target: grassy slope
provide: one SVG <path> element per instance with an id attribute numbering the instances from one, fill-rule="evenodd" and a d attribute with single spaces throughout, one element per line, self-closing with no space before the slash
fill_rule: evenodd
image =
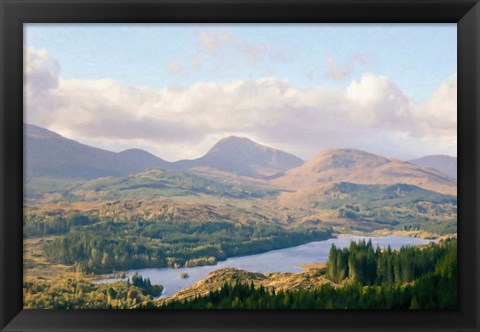
<path id="1" fill-rule="evenodd" d="M 363 185 L 344 182 L 336 183 L 330 182 L 314 186 L 295 192 L 281 194 L 278 200 L 280 206 L 286 209 L 303 212 L 303 217 L 312 219 L 317 218 L 326 222 L 335 222 L 339 225 L 346 225 L 353 230 L 362 230 L 368 232 L 379 228 L 402 229 L 422 229 L 437 233 L 456 233 L 457 200 L 455 196 L 441 194 L 423 189 L 416 186 L 404 184 L 384 185 Z"/>
<path id="2" fill-rule="evenodd" d="M 110 199 L 147 198 L 164 197 L 206 195 L 235 198 L 256 198 L 277 193 L 278 191 L 273 189 L 212 178 L 181 172 L 153 169 L 138 174 L 120 177 L 110 177 L 94 179 L 89 181 L 77 181 L 48 178 L 32 178 L 27 184 L 27 193 L 30 197 L 40 199 L 75 201 L 105 200 Z"/>

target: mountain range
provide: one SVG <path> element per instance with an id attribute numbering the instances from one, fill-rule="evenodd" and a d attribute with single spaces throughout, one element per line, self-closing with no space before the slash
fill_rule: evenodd
<path id="1" fill-rule="evenodd" d="M 31 125 L 24 125 L 24 141 L 25 163 L 24 168 L 26 177 L 30 178 L 34 176 L 44 176 L 60 178 L 76 178 L 87 179 L 108 176 L 119 176 L 139 172 L 144 170 L 144 166 L 134 158 L 120 154 L 88 146 L 62 136 L 58 134 L 43 128 Z M 161 159 L 156 157 L 157 162 L 155 167 L 162 167 Z M 141 154 L 147 154 L 144 150 Z"/>
<path id="2" fill-rule="evenodd" d="M 235 178 L 250 179 L 272 187 L 295 191 L 328 182 L 349 182 L 363 184 L 388 184 L 403 183 L 446 194 L 456 194 L 456 180 L 438 169 L 443 169 L 452 174 L 444 165 L 455 163 L 457 158 L 441 156 L 429 156 L 408 162 L 387 158 L 356 149 L 341 149 L 322 151 L 307 162 L 289 153 L 259 144 L 247 138 L 230 136 L 219 141 L 203 156 L 197 159 L 169 162 L 141 149 L 131 149 L 117 153 L 88 146 L 67 138 L 41 127 L 24 124 L 25 157 L 25 170 L 27 178 L 43 176 L 59 178 L 68 178 L 91 179 L 108 176 L 122 176 L 142 172 L 148 169 L 159 168 L 167 170 L 191 172 L 231 179 Z"/>
<path id="3" fill-rule="evenodd" d="M 414 164 L 396 159 L 390 159 L 363 151 L 352 149 L 336 149 L 321 152 L 301 166 L 289 170 L 282 176 L 272 180 L 273 183 L 280 187 L 293 190 L 297 190 L 328 182 L 348 182 L 362 184 L 391 184 L 400 183 L 414 185 L 426 189 L 446 194 L 456 195 L 456 180 L 430 167 Z"/>
<path id="4" fill-rule="evenodd" d="M 144 150 L 138 149 L 131 149 L 117 153 L 96 148 L 80 143 L 38 126 L 24 124 L 25 168 L 27 178 L 34 176 L 48 176 L 52 177 L 90 179 L 107 176 L 120 176 L 137 173 L 152 168 L 160 168 L 168 170 L 190 170 L 202 173 L 215 173 L 222 172 L 255 178 L 267 178 L 281 175 L 285 171 L 302 164 L 303 160 L 291 154 L 256 143 L 249 139 L 232 136 L 224 138 L 216 144 L 203 156 L 197 159 L 168 162 Z"/>
<path id="5" fill-rule="evenodd" d="M 433 155 L 429 156 L 425 156 L 420 158 L 410 160 L 407 162 L 413 163 L 411 164 L 421 165 L 433 168 L 451 177 L 452 178 L 457 179 L 457 158 L 445 155 Z"/>

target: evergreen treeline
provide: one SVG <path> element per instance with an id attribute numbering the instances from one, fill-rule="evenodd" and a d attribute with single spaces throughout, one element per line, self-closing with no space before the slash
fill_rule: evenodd
<path id="1" fill-rule="evenodd" d="M 135 272 L 130 279 L 127 280 L 127 285 L 130 286 L 130 284 L 141 289 L 145 295 L 160 296 L 163 290 L 163 286 L 157 285 L 152 285 L 150 279 L 148 278 L 144 278 L 141 276 L 136 272 Z"/>
<path id="2" fill-rule="evenodd" d="M 346 279 L 357 282 L 363 285 L 400 284 L 412 281 L 434 270 L 438 262 L 445 257 L 446 253 L 452 251 L 453 244 L 446 243 L 441 245 L 431 245 L 423 247 L 403 247 L 398 251 L 394 251 L 389 247 L 385 250 L 378 248 L 374 249 L 370 239 L 369 241 L 351 242 L 349 248 L 340 249 L 332 245 L 329 255 L 327 266 L 327 277 L 331 280 L 338 283 Z M 455 246 L 455 259 L 456 257 L 456 244 Z"/>
<path id="3" fill-rule="evenodd" d="M 352 274 L 353 278 L 337 287 L 326 284 L 313 291 L 300 290 L 296 291 L 280 291 L 276 293 L 263 287 L 254 288 L 253 284 L 248 285 L 239 283 L 233 284 L 224 284 L 222 288 L 207 295 L 190 301 L 174 301 L 159 307 L 163 309 L 455 309 L 457 305 L 457 246 L 456 239 L 425 247 L 405 248 L 396 253 L 388 249 L 383 257 L 380 250 L 373 251 L 370 243 L 351 244 L 352 254 L 348 249 L 339 251 L 344 255 L 340 256 L 338 249 L 332 247 L 331 258 L 341 257 L 340 262 L 347 253 L 347 263 L 351 254 L 354 268 L 342 273 L 345 279 Z M 377 268 L 383 264 L 385 259 L 401 260 L 407 257 L 412 261 L 408 264 L 397 264 L 399 278 L 398 283 L 393 272 L 394 279 L 390 281 L 382 278 L 390 274 L 379 273 L 375 278 Z M 152 308 L 152 303 L 142 304 L 142 308 Z M 415 268 L 426 269 L 421 272 L 414 272 Z M 406 283 L 400 280 L 411 281 Z M 431 258 L 425 257 L 433 254 Z M 380 256 L 375 260 L 376 255 Z"/>
<path id="4" fill-rule="evenodd" d="M 53 235 L 60 234 L 64 234 L 78 227 L 85 226 L 99 222 L 98 218 L 86 216 L 78 213 L 71 214 L 73 215 L 57 216 L 59 215 L 47 217 L 46 216 L 38 217 L 30 215 L 24 217 L 23 228 L 24 237 L 32 237 Z"/>
<path id="5" fill-rule="evenodd" d="M 324 240 L 333 236 L 330 228 L 321 230 L 300 228 L 294 229 L 285 229 L 277 226 L 265 225 L 238 225 L 228 222 L 185 222 L 101 222 L 79 228 L 46 243 L 43 248 L 46 255 L 50 261 L 69 265 L 77 263 L 81 265 L 82 270 L 89 273 L 109 273 L 115 271 L 153 267 L 178 267 L 183 266 L 189 261 L 194 260 L 195 264 L 213 262 L 235 256 L 259 253 L 271 250 L 294 246 L 317 240 Z"/>

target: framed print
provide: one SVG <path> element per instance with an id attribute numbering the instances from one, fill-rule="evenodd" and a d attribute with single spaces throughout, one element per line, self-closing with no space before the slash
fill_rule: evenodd
<path id="1" fill-rule="evenodd" d="M 477 1 L 277 1 L 239 2 L 209 1 L 2 1 L 1 176 L 1 331 L 178 330 L 417 330 L 479 331 L 479 135 L 480 6 Z"/>

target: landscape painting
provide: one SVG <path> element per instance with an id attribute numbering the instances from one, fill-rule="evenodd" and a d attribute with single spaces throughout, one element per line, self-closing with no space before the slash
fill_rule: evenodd
<path id="1" fill-rule="evenodd" d="M 25 309 L 400 309 L 457 309 L 457 24 L 25 24 L 24 29 L 24 125 L 23 304 Z"/>

